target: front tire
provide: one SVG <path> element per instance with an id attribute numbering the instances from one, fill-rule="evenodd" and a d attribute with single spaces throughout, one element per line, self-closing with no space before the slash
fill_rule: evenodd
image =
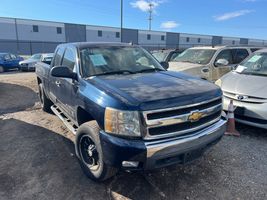
<path id="1" fill-rule="evenodd" d="M 82 169 L 86 176 L 95 181 L 100 182 L 105 180 L 113 176 L 117 173 L 117 169 L 106 165 L 103 160 L 103 155 L 102 148 L 100 142 L 99 135 L 100 129 L 96 121 L 91 121 L 83 124 L 79 127 L 76 135 L 75 146 L 77 157 L 78 155 L 80 165 Z"/>
<path id="2" fill-rule="evenodd" d="M 39 85 L 39 96 L 43 112 L 44 111 L 49 113 L 53 112 L 51 110 L 51 106 L 53 105 L 52 101 L 47 97 L 44 91 L 43 85 L 41 82 Z"/>

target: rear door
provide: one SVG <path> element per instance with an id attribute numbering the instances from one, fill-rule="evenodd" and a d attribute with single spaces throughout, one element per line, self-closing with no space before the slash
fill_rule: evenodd
<path id="1" fill-rule="evenodd" d="M 19 61 L 20 61 L 18 57 L 16 55 L 12 54 L 10 54 L 11 60 L 11 67 L 14 68 L 18 67 L 19 65 Z"/>
<path id="2" fill-rule="evenodd" d="M 54 77 L 50 75 L 50 72 L 47 77 L 49 77 L 48 87 L 49 89 L 49 96 L 53 102 L 61 107 L 61 103 L 59 99 L 60 99 L 60 95 L 62 91 L 62 89 L 61 78 L 57 77 Z M 61 66 L 63 56 L 65 48 L 63 47 L 59 47 L 56 51 L 53 61 L 51 65 L 51 68 Z"/>

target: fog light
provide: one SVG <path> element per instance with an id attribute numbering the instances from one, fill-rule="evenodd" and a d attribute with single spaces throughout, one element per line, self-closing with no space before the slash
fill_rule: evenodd
<path id="1" fill-rule="evenodd" d="M 139 163 L 140 162 L 134 161 L 123 161 L 122 164 L 123 167 L 138 167 Z"/>

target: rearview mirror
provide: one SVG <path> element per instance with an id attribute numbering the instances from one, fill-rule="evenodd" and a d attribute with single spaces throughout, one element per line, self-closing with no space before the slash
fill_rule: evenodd
<path id="1" fill-rule="evenodd" d="M 229 63 L 229 61 L 225 59 L 220 59 L 216 61 L 215 65 L 218 66 L 227 66 Z"/>
<path id="2" fill-rule="evenodd" d="M 163 61 L 159 63 L 161 64 L 161 66 L 165 69 L 167 70 L 169 67 L 169 66 L 168 62 Z"/>
<path id="3" fill-rule="evenodd" d="M 68 67 L 62 66 L 55 66 L 57 67 L 53 67 L 50 72 L 52 76 L 56 77 L 69 78 L 76 80 L 77 80 L 77 74 L 71 71 Z"/>

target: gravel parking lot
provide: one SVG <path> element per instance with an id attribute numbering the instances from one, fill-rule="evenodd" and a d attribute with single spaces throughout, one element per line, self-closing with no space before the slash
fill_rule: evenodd
<path id="1" fill-rule="evenodd" d="M 121 172 L 112 179 L 100 184 L 92 181 L 83 174 L 76 159 L 72 142 L 73 136 L 56 116 L 42 112 L 38 100 L 35 73 L 13 73 L 0 74 L 0 195 L 0 199 L 130 199 L 267 199 L 267 131 L 243 125 L 238 125 L 238 130 L 242 133 L 240 138 L 224 136 L 223 140 L 211 149 L 200 159 L 184 166 L 173 166 L 149 172 L 137 172 L 133 173 Z"/>

